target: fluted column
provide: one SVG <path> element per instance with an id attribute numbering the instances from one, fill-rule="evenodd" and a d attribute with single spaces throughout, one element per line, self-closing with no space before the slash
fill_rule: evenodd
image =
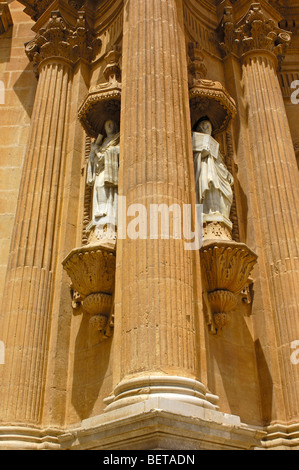
<path id="1" fill-rule="evenodd" d="M 286 423 L 299 422 L 299 367 L 291 362 L 291 343 L 299 338 L 299 230 L 298 217 L 299 211 L 298 182 L 298 173 L 292 140 L 282 94 L 277 75 L 278 59 L 282 57 L 290 40 L 288 33 L 278 28 L 263 15 L 260 5 L 254 3 L 243 23 L 236 32 L 230 17 L 225 25 L 228 50 L 240 55 L 242 63 L 244 94 L 248 107 L 248 124 L 251 149 L 247 159 L 249 171 L 253 170 L 252 192 L 256 200 L 255 229 L 260 238 L 259 245 L 260 266 L 265 272 L 269 290 L 263 293 L 265 297 L 270 297 L 272 305 L 272 318 L 266 318 L 265 322 L 272 325 L 267 331 L 274 331 L 274 337 L 269 340 L 275 348 L 277 359 L 272 362 L 277 365 L 271 370 L 273 381 L 273 394 L 275 401 L 273 412 L 273 421 Z"/>
<path id="2" fill-rule="evenodd" d="M 1 419 L 5 420 L 26 421 L 38 424 L 40 418 L 45 375 L 47 342 L 49 330 L 49 314 L 52 282 L 53 244 L 55 234 L 59 188 L 59 181 L 63 170 L 64 126 L 68 115 L 70 76 L 70 67 L 62 64 L 47 64 L 41 69 L 31 127 L 31 132 L 21 186 L 5 289 L 4 304 L 5 309 L 3 327 L 6 352 L 5 376 L 2 382 L 3 388 Z"/>
<path id="3" fill-rule="evenodd" d="M 298 186 L 298 173 L 292 141 L 279 83 L 277 77 L 274 59 L 262 55 L 254 54 L 245 58 L 243 68 L 243 75 L 246 98 L 250 104 L 249 109 L 249 125 L 252 144 L 252 156 L 255 168 L 255 177 L 259 207 L 259 214 L 263 247 L 271 289 L 277 346 L 280 353 L 280 362 L 281 382 L 285 409 L 278 410 L 277 419 L 289 420 L 293 418 L 299 418 L 299 369 L 290 361 L 290 346 L 293 341 L 299 338 L 299 294 L 298 290 L 299 282 L 299 228 L 298 219 L 299 209 Z"/>
<path id="4" fill-rule="evenodd" d="M 84 19 L 80 17 L 76 29 L 69 28 L 58 12 L 54 12 L 48 23 L 39 33 L 33 41 L 26 46 L 26 52 L 34 64 L 39 77 L 31 124 L 31 128 L 23 171 L 8 266 L 1 320 L 1 335 L 5 344 L 6 360 L 5 366 L 1 370 L 1 422 L 27 425 L 36 425 L 41 424 L 47 364 L 47 356 L 51 319 L 52 286 L 59 233 L 59 221 L 64 180 L 66 152 L 73 66 L 82 52 L 76 45 L 79 36 L 84 38 Z M 88 44 L 87 39 L 83 46 L 85 51 Z"/>
<path id="5" fill-rule="evenodd" d="M 175 240 L 170 229 L 170 239 L 162 239 L 159 231 L 159 239 L 151 239 L 150 233 L 151 215 L 151 204 L 178 205 L 183 216 L 183 204 L 193 204 L 195 198 L 192 153 L 185 42 L 181 0 L 126 0 L 125 12 L 122 77 L 123 81 L 121 133 L 121 145 L 120 194 L 125 197 L 129 212 L 133 204 L 142 204 L 147 214 L 147 228 L 140 227 L 145 239 L 132 239 L 128 233 L 125 239 L 118 240 L 117 253 L 115 330 L 117 379 L 119 383 L 115 389 L 116 399 L 135 397 L 135 389 L 139 389 L 139 399 L 153 388 L 159 391 L 192 394 L 205 399 L 206 388 L 199 382 L 201 353 L 197 343 L 200 333 L 199 329 L 201 312 L 195 302 L 201 302 L 200 272 L 198 268 L 198 252 L 186 251 L 183 238 Z"/>

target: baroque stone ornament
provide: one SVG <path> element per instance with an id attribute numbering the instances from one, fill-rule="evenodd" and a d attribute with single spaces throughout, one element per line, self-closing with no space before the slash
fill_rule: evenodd
<path id="1" fill-rule="evenodd" d="M 104 245 L 89 245 L 72 250 L 62 263 L 65 270 L 71 279 L 72 285 L 72 289 L 80 300 L 82 307 L 84 313 L 90 316 L 90 325 L 100 333 L 100 341 L 111 336 L 113 331 L 114 322 L 113 301 L 113 296 L 115 280 L 115 267 L 116 263 L 115 252 L 115 245 L 111 244 L 110 246 Z"/>
<path id="2" fill-rule="evenodd" d="M 84 12 L 80 12 L 78 18 L 76 26 L 74 28 L 67 24 L 61 15 L 59 11 L 53 11 L 49 20 L 45 27 L 41 29 L 35 38 L 26 44 L 25 50 L 28 57 L 33 64 L 35 72 L 38 74 L 38 70 L 39 66 L 44 60 L 52 58 L 60 58 L 73 65 L 80 59 L 90 62 L 94 59 L 101 45 L 101 40 L 95 36 L 89 27 L 86 21 Z"/>
<path id="3" fill-rule="evenodd" d="M 291 41 L 291 34 L 278 26 L 273 19 L 267 18 L 263 11 L 260 3 L 253 3 L 250 8 L 246 16 L 236 25 L 233 15 L 233 7 L 229 6 L 225 7 L 223 20 L 221 24 L 222 38 L 220 46 L 225 56 L 230 53 L 233 53 L 240 57 L 245 55 L 250 52 L 256 50 L 263 50 L 274 55 L 281 61 Z"/>
<path id="4" fill-rule="evenodd" d="M 81 105 L 78 112 L 78 118 L 87 134 L 96 139 L 99 134 L 103 134 L 106 120 L 113 120 L 118 123 L 120 122 L 121 94 L 121 70 L 120 66 L 121 54 L 120 48 L 115 44 L 107 53 L 104 59 L 105 62 L 104 75 L 107 81 L 105 83 L 101 83 L 91 88 L 88 94 Z"/>
<path id="5" fill-rule="evenodd" d="M 205 240 L 201 251 L 201 265 L 204 291 L 207 295 L 208 305 L 209 312 L 207 322 L 212 332 L 218 332 L 228 324 L 230 312 L 232 312 L 238 303 L 238 297 L 248 284 L 248 280 L 251 272 L 257 261 L 257 255 L 244 244 L 225 240 L 220 241 L 212 240 Z"/>
<path id="6" fill-rule="evenodd" d="M 236 114 L 236 105 L 234 100 L 228 93 L 220 82 L 207 79 L 207 69 L 204 63 L 204 55 L 202 49 L 197 44 L 189 43 L 189 55 L 188 57 L 189 61 L 188 67 L 189 77 L 189 93 L 191 116 L 191 122 L 192 128 L 203 117 L 208 116 L 213 126 L 214 135 L 225 131 Z"/>

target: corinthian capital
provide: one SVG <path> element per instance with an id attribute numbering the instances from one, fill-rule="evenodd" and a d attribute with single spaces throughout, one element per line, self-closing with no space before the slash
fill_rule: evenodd
<path id="1" fill-rule="evenodd" d="M 44 60 L 53 58 L 54 59 L 60 58 L 71 64 L 75 64 L 79 59 L 91 62 L 95 57 L 101 44 L 100 40 L 96 38 L 88 26 L 83 12 L 80 13 L 75 28 L 68 25 L 59 12 L 54 11 L 45 27 L 41 28 L 39 32 L 33 40 L 26 44 L 26 54 L 33 63 L 37 73 L 39 66 Z"/>
<path id="2" fill-rule="evenodd" d="M 225 7 L 223 20 L 221 25 L 222 37 L 221 48 L 225 55 L 232 53 L 241 56 L 249 52 L 258 50 L 270 52 L 277 57 L 281 57 L 285 55 L 287 48 L 291 41 L 291 33 L 279 28 L 274 20 L 266 16 L 262 10 L 260 3 L 253 3 L 250 8 L 247 14 L 237 25 L 233 17 L 233 7 Z"/>

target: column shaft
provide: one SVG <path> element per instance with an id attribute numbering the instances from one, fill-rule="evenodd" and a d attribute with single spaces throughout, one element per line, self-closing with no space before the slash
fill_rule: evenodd
<path id="1" fill-rule="evenodd" d="M 273 317 L 280 368 L 280 377 L 284 407 L 277 410 L 277 419 L 290 420 L 299 417 L 299 368 L 290 361 L 291 349 L 291 342 L 299 339 L 299 326 L 298 322 L 299 310 L 299 259 L 298 255 L 299 239 L 298 216 L 299 212 L 298 183 L 298 171 L 286 113 L 273 59 L 269 54 L 260 53 L 260 55 L 251 54 L 245 58 L 243 66 L 243 77 L 246 97 L 249 104 L 249 114 L 248 119 L 252 149 L 251 156 L 255 179 L 256 195 L 259 211 L 257 218 L 260 222 L 261 245 L 260 249 L 266 264 L 271 293 Z"/>
<path id="2" fill-rule="evenodd" d="M 50 322 L 51 295 L 57 226 L 59 216 L 61 179 L 64 171 L 65 125 L 68 118 L 70 78 L 70 69 L 68 65 L 47 63 L 41 69 L 32 118 L 31 129 L 21 183 L 15 224 L 8 267 L 2 315 L 3 335 L 6 353 L 6 363 L 2 370 L 3 393 L 1 403 L 1 417 L 4 422 L 19 422 L 38 424 L 41 420 L 47 361 L 47 352 Z"/>
<path id="3" fill-rule="evenodd" d="M 150 204 L 179 205 L 183 215 L 183 204 L 193 204 L 195 199 L 186 59 L 181 0 L 127 0 L 125 4 L 125 14 L 123 55 L 123 95 L 122 102 L 120 192 L 126 199 L 128 208 L 133 204 L 142 204 L 146 209 L 150 225 Z M 201 297 L 200 278 L 194 274 L 199 262 L 198 253 L 186 251 L 183 239 L 173 239 L 170 223 L 170 239 L 161 239 L 161 231 L 158 239 L 151 239 L 149 225 L 147 231 L 147 239 L 127 239 L 118 241 L 116 287 L 116 319 L 115 324 L 117 340 L 120 344 L 118 372 L 120 380 L 138 375 L 162 374 L 198 378 L 200 374 L 199 359 L 200 353 L 196 343 L 196 332 L 200 321 L 195 315 L 195 301 Z"/>

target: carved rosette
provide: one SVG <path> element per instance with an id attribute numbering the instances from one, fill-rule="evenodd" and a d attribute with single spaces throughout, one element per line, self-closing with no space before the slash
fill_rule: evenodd
<path id="1" fill-rule="evenodd" d="M 257 255 L 244 244 L 231 241 L 213 241 L 204 242 L 201 252 L 201 264 L 203 284 L 213 316 L 212 320 L 217 330 L 221 330 L 229 321 L 229 313 L 236 307 L 239 295 L 248 284 L 248 280 L 251 272 L 257 261 Z"/>
<path id="2" fill-rule="evenodd" d="M 266 17 L 263 11 L 260 3 L 253 3 L 246 16 L 236 25 L 233 16 L 233 7 L 229 6 L 225 7 L 223 20 L 221 25 L 222 35 L 222 40 L 220 44 L 222 50 L 225 56 L 231 53 L 244 58 L 249 53 L 257 50 L 269 53 L 281 60 L 285 54 L 288 47 L 291 41 L 291 33 L 280 28 L 273 19 Z"/>
<path id="3" fill-rule="evenodd" d="M 90 315 L 90 325 L 100 333 L 100 339 L 102 340 L 112 335 L 114 322 L 113 305 L 113 298 L 115 279 L 115 269 L 116 265 L 115 248 L 101 245 L 88 245 L 83 247 L 75 249 L 66 257 L 62 264 L 70 278 L 72 283 L 72 289 L 76 294 L 77 299 L 79 299 L 84 313 Z"/>
<path id="4" fill-rule="evenodd" d="M 54 11 L 45 27 L 41 28 L 39 32 L 33 40 L 26 44 L 26 54 L 32 63 L 37 74 L 41 63 L 47 59 L 56 58 L 62 59 L 73 66 L 79 59 L 90 62 L 94 59 L 99 50 L 101 43 L 100 39 L 96 38 L 88 26 L 83 12 L 80 12 L 78 18 L 76 26 L 74 28 L 67 24 L 58 11 Z"/>

